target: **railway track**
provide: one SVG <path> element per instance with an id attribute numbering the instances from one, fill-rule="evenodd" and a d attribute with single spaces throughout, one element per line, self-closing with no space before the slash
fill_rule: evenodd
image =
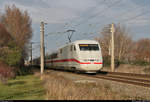
<path id="1" fill-rule="evenodd" d="M 114 72 L 102 72 L 100 73 L 99 73 L 96 75 L 91 76 L 87 75 L 85 76 L 96 78 L 108 80 L 119 82 L 129 84 L 141 86 L 148 87 L 150 88 L 150 75 L 136 74 L 128 73 Z"/>
<path id="2" fill-rule="evenodd" d="M 143 78 L 150 79 L 150 75 L 146 74 L 141 74 L 129 73 L 115 72 L 109 72 L 103 71 L 98 74 L 103 74 L 112 75 L 123 76 L 134 77 Z"/>
<path id="3" fill-rule="evenodd" d="M 101 79 L 113 81 L 118 82 L 129 84 L 140 86 L 146 87 L 150 88 L 150 75 L 137 74 L 129 73 L 114 72 L 104 72 L 104 71 L 94 75 L 92 74 L 93 75 L 89 74 L 78 74 L 80 76 L 85 76 L 90 78 L 93 77 L 91 78 Z M 76 74 L 77 73 L 70 73 L 72 74 Z M 61 70 L 57 70 L 55 71 L 59 71 Z M 63 72 L 67 72 L 69 71 L 65 71 Z"/>

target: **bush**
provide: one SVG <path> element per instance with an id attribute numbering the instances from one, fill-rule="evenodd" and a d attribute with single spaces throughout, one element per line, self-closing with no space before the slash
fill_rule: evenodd
<path id="1" fill-rule="evenodd" d="M 104 67 L 110 67 L 111 65 L 111 57 L 109 56 L 104 56 L 103 59 L 103 63 Z M 115 67 L 118 67 L 120 65 L 120 61 L 117 59 L 115 59 Z"/>
<path id="2" fill-rule="evenodd" d="M 110 56 L 104 56 L 103 59 L 103 66 L 105 67 L 109 67 L 111 64 L 110 59 L 111 61 Z"/>
<path id="3" fill-rule="evenodd" d="M 28 66 L 24 67 L 26 66 L 22 67 L 20 67 L 16 69 L 16 75 L 20 76 L 23 75 L 33 74 L 33 71 L 32 71 L 30 66 L 26 67 Z"/>
<path id="4" fill-rule="evenodd" d="M 130 64 L 134 65 L 145 66 L 150 65 L 150 62 L 148 62 L 141 60 L 134 60 L 136 61 L 132 61 Z"/>
<path id="5" fill-rule="evenodd" d="M 0 63 L 0 81 L 4 84 L 6 84 L 8 79 L 13 78 L 15 78 L 14 68 L 7 66 L 9 65 L 3 64 L 1 61 Z"/>
<path id="6" fill-rule="evenodd" d="M 11 42 L 6 46 L 8 47 L 4 47 L 0 49 L 0 53 L 1 51 L 0 56 L 0 61 L 5 63 L 10 66 L 17 66 L 21 59 L 22 54 L 21 53 L 21 49 L 18 47 L 17 47 L 15 43 Z"/>

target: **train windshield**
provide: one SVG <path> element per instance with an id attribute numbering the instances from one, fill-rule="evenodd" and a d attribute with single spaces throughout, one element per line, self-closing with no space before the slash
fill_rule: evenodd
<path id="1" fill-rule="evenodd" d="M 98 51 L 99 49 L 98 44 L 79 44 L 80 51 Z"/>

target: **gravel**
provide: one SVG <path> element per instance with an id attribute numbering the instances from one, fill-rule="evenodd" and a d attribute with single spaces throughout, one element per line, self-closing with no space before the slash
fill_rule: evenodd
<path id="1" fill-rule="evenodd" d="M 124 96 L 125 97 L 127 98 L 125 99 L 135 99 L 150 100 L 150 88 L 139 86 L 127 84 L 119 82 L 112 81 L 101 79 L 92 78 L 88 77 L 82 76 L 79 74 L 74 74 L 66 72 L 62 72 L 52 71 L 53 73 L 57 73 L 57 75 L 63 76 L 63 77 L 73 81 L 76 83 L 95 83 L 101 85 L 103 85 L 114 92 L 119 93 L 119 94 Z"/>

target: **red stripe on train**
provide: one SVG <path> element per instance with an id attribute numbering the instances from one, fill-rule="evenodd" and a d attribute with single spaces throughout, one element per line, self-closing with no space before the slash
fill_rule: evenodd
<path id="1" fill-rule="evenodd" d="M 80 64 L 92 64 L 90 62 L 81 62 L 75 59 L 65 59 L 61 60 L 57 60 L 47 61 L 45 62 L 47 63 L 57 62 L 55 63 L 59 62 L 76 62 Z M 93 64 L 103 64 L 100 62 L 95 62 Z"/>
<path id="2" fill-rule="evenodd" d="M 103 64 L 100 62 L 94 62 L 94 64 Z"/>

